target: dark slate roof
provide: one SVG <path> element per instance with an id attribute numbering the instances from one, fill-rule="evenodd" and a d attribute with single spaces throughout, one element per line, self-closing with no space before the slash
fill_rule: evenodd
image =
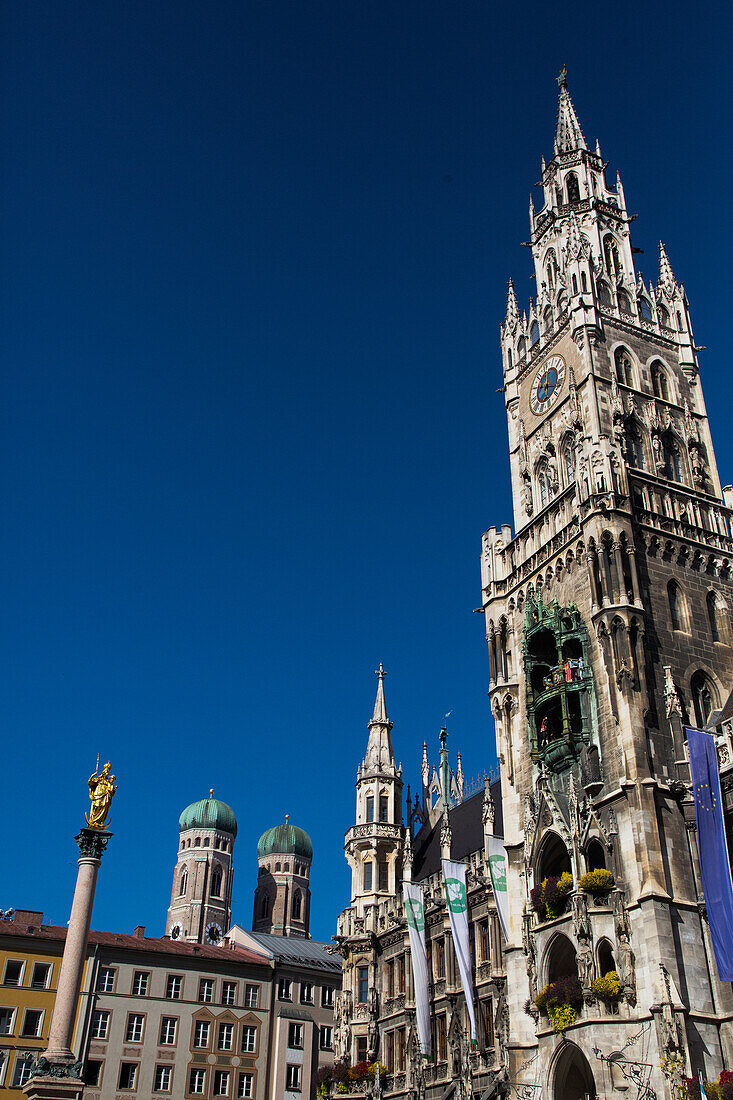
<path id="1" fill-rule="evenodd" d="M 341 957 L 328 950 L 334 945 L 298 937 L 286 937 L 267 933 L 247 932 L 247 936 L 256 942 L 272 957 L 281 962 L 300 964 L 340 972 L 341 968 Z"/>
<path id="2" fill-rule="evenodd" d="M 483 825 L 482 818 L 484 791 L 479 792 L 448 811 L 452 834 L 452 859 L 462 860 L 471 853 L 483 849 Z M 434 826 L 423 825 L 414 840 L 413 877 L 416 882 L 422 880 L 440 870 L 440 818 Z M 500 780 L 496 780 L 490 787 L 496 813 L 494 825 L 495 836 L 503 836 L 503 821 Z"/>

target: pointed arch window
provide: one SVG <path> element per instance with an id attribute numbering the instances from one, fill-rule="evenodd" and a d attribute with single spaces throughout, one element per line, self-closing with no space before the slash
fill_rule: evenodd
<path id="1" fill-rule="evenodd" d="M 642 296 L 637 299 L 637 303 L 640 315 L 644 320 L 652 321 L 653 317 L 651 307 L 649 301 L 644 297 Z"/>
<path id="2" fill-rule="evenodd" d="M 292 918 L 295 920 L 301 920 L 302 900 L 302 894 L 298 889 L 293 896 L 292 907 Z"/>
<path id="3" fill-rule="evenodd" d="M 524 356 L 526 352 L 526 342 L 523 336 L 518 340 L 517 349 L 517 357 L 521 360 Z"/>
<path id="4" fill-rule="evenodd" d="M 537 480 L 538 494 L 540 502 L 540 507 L 543 508 L 549 504 L 554 495 L 554 490 L 550 473 L 547 463 L 543 463 L 538 467 L 537 474 Z"/>
<path id="5" fill-rule="evenodd" d="M 544 312 L 543 317 L 543 324 L 546 331 L 550 331 L 553 326 L 553 316 L 551 308 L 547 307 Z"/>
<path id="6" fill-rule="evenodd" d="M 612 308 L 612 297 L 608 285 L 603 281 L 599 281 L 597 288 L 599 303 L 603 308 Z"/>
<path id="7" fill-rule="evenodd" d="M 539 327 L 536 321 L 532 323 L 530 330 L 530 343 L 533 347 L 539 340 L 540 336 L 540 332 Z"/>
<path id="8" fill-rule="evenodd" d="M 652 365 L 651 370 L 653 389 L 654 395 L 662 400 L 669 401 L 669 387 L 666 372 L 659 361 L 655 361 Z"/>
<path id="9" fill-rule="evenodd" d="M 668 600 L 671 624 L 674 631 L 679 631 L 683 629 L 683 619 L 682 596 L 678 585 L 675 580 L 670 580 L 667 587 Z"/>
<path id="10" fill-rule="evenodd" d="M 676 437 L 673 433 L 669 432 L 665 435 L 663 442 L 664 462 L 664 472 L 666 477 L 672 480 L 682 483 L 684 479 L 683 463 L 680 444 Z"/>
<path id="11" fill-rule="evenodd" d="M 632 420 L 627 423 L 626 434 L 628 449 L 628 458 L 631 465 L 637 469 L 645 470 L 645 456 L 643 440 L 639 426 Z"/>
<path id="12" fill-rule="evenodd" d="M 604 240 L 603 246 L 605 266 L 607 274 L 614 280 L 621 276 L 622 270 L 618 245 L 614 237 L 609 235 Z"/>
<path id="13" fill-rule="evenodd" d="M 617 295 L 619 310 L 626 315 L 632 315 L 632 311 L 631 300 L 628 294 L 624 290 L 619 290 Z"/>
<path id="14" fill-rule="evenodd" d="M 668 311 L 663 305 L 658 305 L 657 310 L 658 315 L 660 323 L 664 326 L 670 328 L 670 316 Z"/>
<path id="15" fill-rule="evenodd" d="M 633 387 L 633 370 L 631 356 L 625 347 L 618 347 L 614 354 L 615 369 L 617 382 L 628 387 Z"/>
<path id="16" fill-rule="evenodd" d="M 222 894 L 222 884 L 223 878 L 221 866 L 216 865 L 213 870 L 212 874 L 211 889 L 211 894 L 219 898 Z"/>
<path id="17" fill-rule="evenodd" d="M 563 452 L 563 466 L 565 471 L 566 483 L 569 486 L 575 479 L 576 462 L 574 445 L 572 440 L 568 440 L 565 445 Z"/>
<path id="18" fill-rule="evenodd" d="M 260 910 L 260 915 L 262 919 L 266 919 L 269 914 L 269 909 L 270 899 L 268 894 L 264 894 L 262 898 Z"/>
<path id="19" fill-rule="evenodd" d="M 181 873 L 179 887 L 179 896 L 185 896 L 187 888 L 188 874 L 187 868 L 184 867 Z"/>
<path id="20" fill-rule="evenodd" d="M 570 172 L 566 179 L 566 185 L 567 203 L 577 203 L 581 201 L 579 181 L 576 173 Z"/>
<path id="21" fill-rule="evenodd" d="M 707 594 L 706 600 L 708 619 L 713 641 L 717 642 L 721 641 L 717 599 L 715 592 L 712 591 Z"/>
<path id="22" fill-rule="evenodd" d="M 693 674 L 690 685 L 695 719 L 697 727 L 701 729 L 705 728 L 711 714 L 717 704 L 716 693 L 709 678 L 701 669 Z"/>

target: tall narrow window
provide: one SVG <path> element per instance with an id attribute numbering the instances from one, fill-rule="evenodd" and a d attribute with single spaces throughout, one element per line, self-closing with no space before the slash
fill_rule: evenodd
<path id="1" fill-rule="evenodd" d="M 369 861 L 364 864 L 363 871 L 363 885 L 365 891 L 371 891 L 373 884 L 373 865 L 371 861 Z"/>
<path id="2" fill-rule="evenodd" d="M 604 257 L 607 274 L 614 280 L 618 278 L 621 273 L 621 265 L 618 247 L 616 240 L 611 236 L 607 236 L 604 241 Z"/>
<path id="3" fill-rule="evenodd" d="M 378 890 L 384 892 L 388 890 L 388 865 L 386 861 L 379 861 L 378 866 Z"/>
<path id="4" fill-rule="evenodd" d="M 625 348 L 619 346 L 614 354 L 616 377 L 618 383 L 629 387 L 633 387 L 633 373 L 631 357 Z"/>
<path id="5" fill-rule="evenodd" d="M 681 451 L 679 444 L 675 436 L 671 433 L 667 433 L 664 439 L 663 450 L 664 448 L 665 476 L 671 480 L 679 482 L 683 482 L 683 469 Z"/>
<path id="6" fill-rule="evenodd" d="M 711 591 L 706 598 L 708 618 L 713 641 L 719 642 L 721 640 L 718 620 L 717 607 L 717 599 L 715 593 Z"/>
<path id="7" fill-rule="evenodd" d="M 380 795 L 379 800 L 379 818 L 380 822 L 387 822 L 389 819 L 389 799 L 387 795 Z"/>
<path id="8" fill-rule="evenodd" d="M 703 729 L 709 720 L 710 715 L 716 704 L 710 681 L 703 671 L 699 670 L 691 677 L 691 693 L 696 724 L 698 728 Z"/>
<path id="9" fill-rule="evenodd" d="M 540 332 L 539 327 L 536 321 L 531 324 L 532 325 L 530 329 L 530 343 L 533 347 L 539 340 L 540 336 Z"/>
<path id="10" fill-rule="evenodd" d="M 375 804 L 374 795 L 368 795 L 366 799 L 366 818 L 367 822 L 374 822 Z"/>
<path id="11" fill-rule="evenodd" d="M 566 181 L 566 185 L 567 203 L 576 203 L 580 201 L 580 189 L 577 175 L 573 172 L 568 174 Z"/>
<path id="12" fill-rule="evenodd" d="M 183 896 L 186 894 L 188 875 L 187 868 L 186 870 L 185 866 L 181 873 L 180 879 L 179 890 L 179 896 Z"/>
<path id="13" fill-rule="evenodd" d="M 646 298 L 642 296 L 637 301 L 640 314 L 643 319 L 650 321 L 653 319 L 650 303 Z"/>
<path id="14" fill-rule="evenodd" d="M 364 1004 L 368 1002 L 369 983 L 369 973 L 368 966 L 360 966 L 358 969 L 358 1002 Z"/>
<path id="15" fill-rule="evenodd" d="M 575 451 L 572 441 L 568 441 L 565 446 L 563 453 L 563 461 L 566 479 L 566 484 L 571 484 L 575 478 Z"/>
<path id="16" fill-rule="evenodd" d="M 669 389 L 666 374 L 659 361 L 652 364 L 651 370 L 654 395 L 662 400 L 669 401 Z"/>
<path id="17" fill-rule="evenodd" d="M 221 896 L 222 890 L 222 868 L 218 865 L 216 865 L 212 873 L 211 895 L 218 897 Z"/>
<path id="18" fill-rule="evenodd" d="M 298 889 L 293 896 L 292 907 L 292 916 L 294 920 L 300 920 L 301 916 L 302 902 L 302 894 Z"/>
<path id="19" fill-rule="evenodd" d="M 640 430 L 637 424 L 633 420 L 628 423 L 626 430 L 626 434 L 628 447 L 628 456 L 630 464 L 636 468 L 641 470 L 645 469 L 645 458 L 643 441 Z"/>
<path id="20" fill-rule="evenodd" d="M 673 630 L 678 631 L 682 629 L 682 623 L 680 603 L 680 594 L 679 587 L 674 579 L 670 581 L 667 589 L 671 623 Z"/>

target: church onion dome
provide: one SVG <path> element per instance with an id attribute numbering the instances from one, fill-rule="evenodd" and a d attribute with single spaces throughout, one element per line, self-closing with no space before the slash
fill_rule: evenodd
<path id="1" fill-rule="evenodd" d="M 215 829 L 229 834 L 235 838 L 237 834 L 237 822 L 233 811 L 229 805 L 213 797 L 213 790 L 210 790 L 210 797 L 198 801 L 188 806 L 181 814 L 179 820 L 179 831 L 194 829 Z"/>
<path id="2" fill-rule="evenodd" d="M 289 823 L 289 818 L 286 814 L 286 822 L 273 827 L 262 834 L 258 843 L 258 858 L 262 859 L 272 855 L 294 855 L 311 860 L 313 852 L 311 839 L 305 831 Z"/>

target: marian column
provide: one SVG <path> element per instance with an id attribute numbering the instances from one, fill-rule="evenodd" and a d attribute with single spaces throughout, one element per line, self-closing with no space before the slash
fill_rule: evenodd
<path id="1" fill-rule="evenodd" d="M 83 1090 L 83 1060 L 77 1060 L 71 1048 L 89 932 L 98 871 L 103 853 L 112 834 L 106 828 L 111 801 L 117 789 L 108 761 L 100 774 L 95 772 L 88 781 L 91 804 L 90 812 L 86 817 L 87 825 L 75 838 L 79 848 L 79 868 L 63 955 L 47 1048 L 31 1069 L 31 1076 L 22 1090 L 33 1100 L 80 1100 Z"/>

